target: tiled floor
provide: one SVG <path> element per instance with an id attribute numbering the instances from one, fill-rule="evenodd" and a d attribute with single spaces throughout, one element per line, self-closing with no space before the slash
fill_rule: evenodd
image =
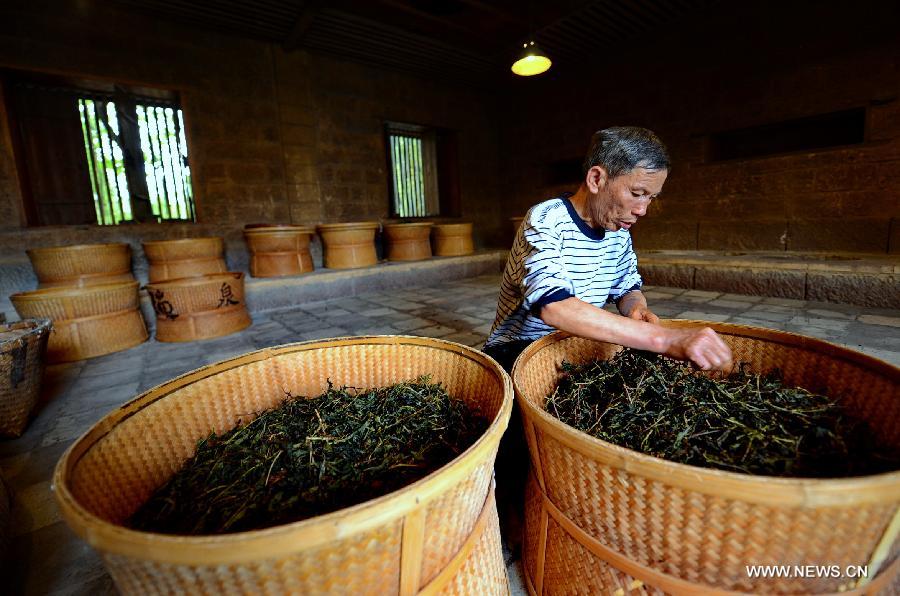
<path id="1" fill-rule="evenodd" d="M 67 446 L 105 413 L 144 390 L 194 368 L 263 347 L 290 342 L 345 335 L 380 334 L 406 334 L 439 337 L 472 346 L 481 346 L 492 323 L 500 277 L 492 275 L 462 280 L 430 288 L 407 289 L 317 303 L 256 316 L 252 327 L 238 334 L 216 340 L 187 344 L 163 344 L 151 341 L 128 351 L 83 362 L 48 367 L 44 395 L 38 414 L 22 438 L 0 442 L 0 466 L 14 495 L 10 545 L 4 583 L 12 593 L 39 594 L 103 594 L 114 590 L 96 554 L 73 535 L 61 521 L 49 487 L 53 467 Z M 740 323 L 786 330 L 826 339 L 867 353 L 895 364 L 900 364 L 900 311 L 664 288 L 645 288 L 652 309 L 663 318 L 689 318 Z M 523 593 L 518 564 L 510 566 L 514 593 Z"/>

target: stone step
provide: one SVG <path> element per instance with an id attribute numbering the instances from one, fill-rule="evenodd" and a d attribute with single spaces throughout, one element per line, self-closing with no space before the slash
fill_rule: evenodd
<path id="1" fill-rule="evenodd" d="M 699 251 L 643 251 L 638 253 L 639 269 L 646 284 L 739 294 L 847 304 L 884 308 L 900 308 L 900 257 L 893 255 L 874 255 L 858 253 L 725 252 Z"/>

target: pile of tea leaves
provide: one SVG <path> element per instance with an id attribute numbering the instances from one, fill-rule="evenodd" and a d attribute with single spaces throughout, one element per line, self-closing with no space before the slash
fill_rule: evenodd
<path id="1" fill-rule="evenodd" d="M 689 364 L 648 352 L 626 349 L 607 361 L 599 360 L 580 365 L 563 362 L 563 377 L 544 408 L 566 424 L 608 442 L 674 462 L 759 475 L 820 478 L 867 475 L 900 469 L 900 452 L 874 443 L 868 424 L 845 415 L 838 401 L 800 388 L 785 387 L 777 370 L 767 375 L 750 374 L 743 365 L 730 375 L 717 377 L 698 373 Z"/>
<path id="2" fill-rule="evenodd" d="M 271 527 L 338 510 L 391 492 L 419 479 L 452 460 L 476 441 L 487 428 L 488 422 L 474 414 L 462 400 L 451 397 L 440 383 L 432 383 L 427 376 L 384 388 L 360 390 L 329 385 L 326 393 L 313 398 L 287 396 L 282 404 L 221 435 L 212 434 L 198 442 L 196 454 L 132 516 L 128 524 L 134 529 L 161 533 L 195 535 L 229 533 Z"/>

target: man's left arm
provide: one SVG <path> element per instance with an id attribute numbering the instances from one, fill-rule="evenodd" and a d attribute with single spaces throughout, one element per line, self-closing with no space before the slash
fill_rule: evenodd
<path id="1" fill-rule="evenodd" d="M 643 321 L 655 324 L 659 322 L 659 317 L 650 310 L 647 303 L 646 298 L 640 290 L 632 290 L 620 298 L 616 303 L 617 309 L 622 315 L 632 319 Z"/>

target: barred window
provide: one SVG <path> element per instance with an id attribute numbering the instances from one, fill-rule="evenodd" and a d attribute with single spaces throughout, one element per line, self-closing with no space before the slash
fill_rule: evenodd
<path id="1" fill-rule="evenodd" d="M 27 219 L 30 225 L 88 224 L 113 225 L 130 222 L 195 221 L 195 211 L 184 119 L 177 95 L 170 91 L 128 89 L 111 83 L 85 82 L 6 74 L 4 80 L 20 167 Z"/>
<path id="2" fill-rule="evenodd" d="M 392 216 L 406 218 L 434 216 L 440 214 L 437 162 L 436 135 L 434 130 L 410 124 L 388 123 L 386 128 L 391 177 L 392 204 L 391 208 Z"/>

